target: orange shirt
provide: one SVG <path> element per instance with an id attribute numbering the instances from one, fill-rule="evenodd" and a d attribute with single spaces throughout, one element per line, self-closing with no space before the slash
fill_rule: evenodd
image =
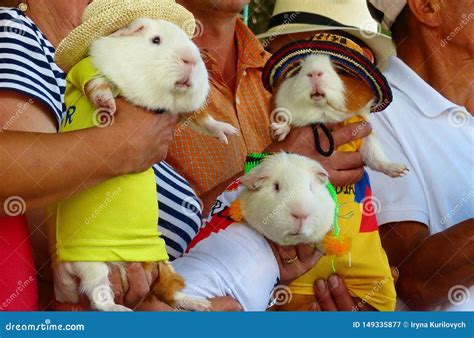
<path id="1" fill-rule="evenodd" d="M 238 20 L 235 33 L 238 51 L 237 82 L 235 95 L 224 82 L 220 73 L 218 64 L 210 57 L 205 57 L 206 65 L 210 75 L 211 86 L 210 99 L 205 110 L 217 120 L 229 123 L 240 130 L 240 135 L 229 137 L 229 145 L 225 145 L 210 137 L 201 135 L 190 128 L 181 125 L 175 134 L 175 139 L 171 146 L 167 160 L 178 172 L 188 179 L 190 184 L 196 191 L 198 195 L 208 191 L 220 183 L 231 178 L 243 170 L 246 154 L 252 152 L 261 152 L 271 143 L 269 123 L 270 109 L 270 94 L 264 89 L 261 79 L 261 74 L 264 66 L 270 55 L 264 49 L 252 32 L 244 25 L 242 21 Z"/>

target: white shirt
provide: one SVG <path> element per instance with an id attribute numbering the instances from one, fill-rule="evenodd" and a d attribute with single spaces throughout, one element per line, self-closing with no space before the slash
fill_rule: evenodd
<path id="1" fill-rule="evenodd" d="M 369 170 L 374 196 L 378 199 L 380 207 L 377 216 L 379 224 L 403 221 L 416 221 L 427 225 L 433 235 L 463 221 L 474 217 L 474 119 L 464 108 L 449 101 L 429 85 L 397 57 L 392 57 L 385 75 L 393 91 L 393 103 L 383 112 L 372 115 L 371 122 L 387 156 L 391 161 L 408 164 L 410 171 L 405 177 L 393 179 L 378 172 Z M 474 287 L 471 288 L 469 304 L 460 306 L 446 306 L 444 310 L 451 309 L 455 311 L 466 309 L 474 310 Z"/>
<path id="2" fill-rule="evenodd" d="M 262 235 L 245 224 L 235 223 L 228 218 L 228 205 L 237 198 L 243 189 L 241 185 L 238 189 L 228 190 L 219 196 L 206 223 L 190 245 L 191 249 L 188 253 L 172 262 L 173 267 L 184 278 L 186 285 L 184 292 L 188 295 L 209 298 L 221 296 L 231 296 L 240 303 L 244 311 L 265 311 L 269 304 L 275 286 L 279 279 L 279 268 L 271 247 Z"/>

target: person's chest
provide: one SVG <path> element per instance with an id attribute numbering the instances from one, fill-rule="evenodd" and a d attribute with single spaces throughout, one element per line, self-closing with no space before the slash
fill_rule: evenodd
<path id="1" fill-rule="evenodd" d="M 260 81 L 261 72 L 257 69 L 250 68 L 242 72 L 237 81 L 237 88 L 235 94 L 221 81 L 214 78 L 211 82 L 211 90 L 208 102 L 204 110 L 217 120 L 229 123 L 239 129 L 239 135 L 230 137 L 228 145 L 222 144 L 218 140 L 199 134 L 184 124 L 180 125 L 175 133 L 175 139 L 170 149 L 168 160 L 182 175 L 186 177 L 199 194 L 207 191 L 216 185 L 234 176 L 243 170 L 243 165 L 247 153 L 254 152 L 260 152 L 271 143 L 269 126 L 270 106 L 270 95 L 264 89 Z"/>
<path id="2" fill-rule="evenodd" d="M 410 102 L 398 100 L 396 95 L 396 100 L 388 113 L 381 118 L 376 118 L 374 122 L 374 129 L 389 130 L 400 145 L 408 161 L 408 165 L 412 175 L 416 175 L 421 184 L 427 203 L 430 222 L 433 229 L 440 231 L 474 216 L 474 118 L 467 113 L 457 109 L 447 110 L 435 117 L 429 117 L 423 114 L 416 105 Z M 384 135 L 379 133 L 380 138 Z"/>

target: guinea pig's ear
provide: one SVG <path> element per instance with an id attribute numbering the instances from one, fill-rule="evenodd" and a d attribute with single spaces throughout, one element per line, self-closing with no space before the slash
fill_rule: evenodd
<path id="1" fill-rule="evenodd" d="M 312 169 L 312 170 L 315 175 L 316 179 L 320 182 L 324 184 L 328 183 L 329 179 L 329 175 L 327 171 L 318 163 L 314 163 Z"/>
<path id="2" fill-rule="evenodd" d="M 120 29 L 114 33 L 109 36 L 114 37 L 132 36 L 141 33 L 145 28 L 145 22 L 142 20 L 136 20 L 128 26 Z"/>
<path id="3" fill-rule="evenodd" d="M 242 184 L 250 190 L 254 191 L 258 190 L 269 177 L 270 175 L 262 170 L 258 170 L 261 168 L 255 168 L 252 170 L 247 174 L 243 176 L 239 179 Z"/>

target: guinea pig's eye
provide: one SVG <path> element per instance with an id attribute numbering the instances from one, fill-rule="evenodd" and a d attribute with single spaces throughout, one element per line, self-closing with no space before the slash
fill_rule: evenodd
<path id="1" fill-rule="evenodd" d="M 275 182 L 273 186 L 274 186 L 275 191 L 279 192 L 280 190 L 280 186 L 279 182 Z"/>
<path id="2" fill-rule="evenodd" d="M 157 44 L 157 45 L 161 44 L 161 38 L 158 36 L 157 36 L 153 38 L 152 41 L 153 44 Z"/>

